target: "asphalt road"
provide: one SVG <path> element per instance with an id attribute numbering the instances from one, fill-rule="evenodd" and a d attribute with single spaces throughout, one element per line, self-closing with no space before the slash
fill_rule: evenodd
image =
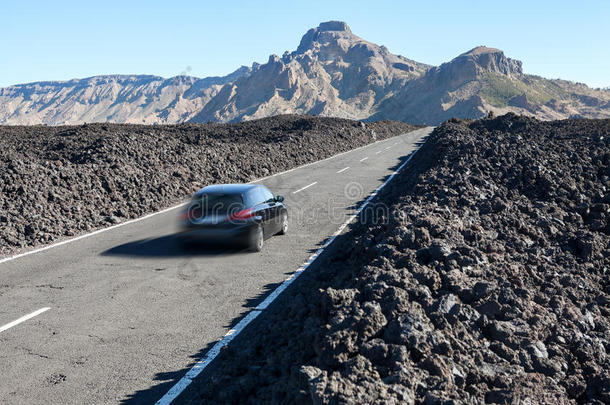
<path id="1" fill-rule="evenodd" d="M 324 240 L 337 230 L 359 203 L 379 185 L 418 145 L 431 130 L 426 128 L 383 141 L 261 181 L 276 194 L 284 195 L 291 214 L 288 235 L 268 239 L 261 254 L 218 248 L 184 251 L 174 238 L 178 211 L 173 210 L 105 232 L 0 264 L 0 359 L 2 366 L 0 382 L 0 403 L 13 404 L 154 402 L 162 396 L 205 349 L 224 336 L 230 327 L 303 263 Z M 14 324 L 29 313 L 33 317 Z"/>

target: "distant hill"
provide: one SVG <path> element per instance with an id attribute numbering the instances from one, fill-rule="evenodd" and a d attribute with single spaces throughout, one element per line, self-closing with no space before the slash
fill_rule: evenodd
<path id="1" fill-rule="evenodd" d="M 162 123 L 176 123 L 186 121 L 202 109 L 209 100 L 220 90 L 223 85 L 240 77 L 249 75 L 253 68 L 243 67 L 224 77 L 210 77 L 202 79 L 188 76 L 178 76 L 167 79 L 158 76 L 142 75 L 107 75 L 67 81 L 50 81 L 16 85 L 0 89 L 0 124 L 46 124 L 50 125 L 77 124 L 85 122 L 104 122 L 149 124 Z"/>
<path id="2" fill-rule="evenodd" d="M 296 50 L 279 56 L 271 55 L 267 63 L 243 67 L 225 77 L 196 78 L 188 76 L 179 76 L 168 79 L 154 76 L 129 75 L 99 76 L 62 82 L 40 82 L 0 88 L 0 124 L 76 124 L 84 122 L 152 123 L 207 122 L 234 122 L 281 114 L 308 114 L 366 120 L 390 119 L 418 124 L 437 124 L 451 117 L 478 118 L 492 111 L 498 114 L 510 112 L 535 116 L 542 119 L 556 119 L 580 117 L 610 118 L 610 91 L 606 89 L 592 89 L 583 84 L 556 79 L 552 80 L 523 73 L 521 61 L 506 57 L 501 50 L 479 46 L 436 68 L 389 52 L 386 47 L 374 44 L 355 36 L 345 22 L 329 21 L 309 30 L 302 38 Z"/>

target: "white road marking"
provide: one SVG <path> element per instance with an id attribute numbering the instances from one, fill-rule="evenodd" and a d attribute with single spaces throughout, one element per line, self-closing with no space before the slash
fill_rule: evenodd
<path id="1" fill-rule="evenodd" d="M 384 150 L 388 150 L 391 149 L 391 146 L 387 146 L 389 147 L 384 148 Z"/>
<path id="2" fill-rule="evenodd" d="M 401 137 L 415 131 L 417 131 L 420 129 L 416 129 L 416 130 L 404 133 L 388 139 L 384 140 L 378 140 L 369 144 L 365 145 L 343 152 L 337 154 L 324 159 L 313 162 L 307 163 L 300 166 L 277 173 L 273 174 L 248 182 L 247 184 L 257 183 L 273 177 L 289 173 L 296 170 L 329 160 L 343 155 L 363 149 L 391 139 Z"/>
<path id="3" fill-rule="evenodd" d="M 83 239 L 92 236 L 133 223 L 148 219 L 154 216 L 168 212 L 181 207 L 187 203 L 183 202 L 176 205 L 136 218 L 114 225 L 68 239 L 28 251 L 0 259 L 0 264 L 6 262 L 11 261 L 26 256 L 38 253 L 52 248 L 57 247 Z M 332 159 L 346 154 L 372 146 L 383 141 L 379 140 L 372 143 L 334 155 L 324 159 L 308 163 L 277 173 L 247 182 L 250 184 L 260 182 L 269 178 L 285 174 L 306 167 Z M 408 133 L 397 135 L 399 137 Z"/>
<path id="4" fill-rule="evenodd" d="M 360 159 L 360 162 L 362 162 L 368 159 L 368 157 L 363 157 L 365 158 Z"/>
<path id="5" fill-rule="evenodd" d="M 226 346 L 253 320 L 264 310 L 293 282 L 297 279 L 343 231 L 361 212 L 386 184 L 387 184 L 406 166 L 417 151 L 416 149 L 386 180 L 365 200 L 355 213 L 351 215 L 331 237 L 327 239 L 325 243 L 309 257 L 305 263 L 292 274 L 254 309 L 250 312 L 231 330 L 207 352 L 203 359 L 199 360 L 155 405 L 168 405 L 182 393 L 186 387 L 190 385 L 195 378 L 216 358 L 222 348 Z"/>
<path id="6" fill-rule="evenodd" d="M 340 173 L 341 173 L 349 169 L 349 167 L 346 167 L 336 172 L 337 174 Z"/>
<path id="7" fill-rule="evenodd" d="M 314 182 L 297 190 L 292 192 L 292 194 L 295 194 L 308 188 L 318 183 L 316 182 L 318 181 Z"/>
<path id="8" fill-rule="evenodd" d="M 375 152 L 375 154 L 379 154 L 383 151 L 380 150 L 380 151 Z"/>
<path id="9" fill-rule="evenodd" d="M 220 352 L 226 346 L 253 320 L 262 312 L 260 310 L 254 309 L 249 313 L 232 329 L 227 332 L 223 338 L 219 341 L 207 352 L 205 357 L 197 362 L 195 364 L 163 397 L 156 402 L 156 405 L 169 405 L 190 384 L 194 378 L 202 372 L 206 367 Z"/>
<path id="10" fill-rule="evenodd" d="M 50 307 L 44 307 L 20 318 L 1 327 L 0 328 L 0 332 L 3 332 L 11 328 L 32 318 L 50 309 Z"/>

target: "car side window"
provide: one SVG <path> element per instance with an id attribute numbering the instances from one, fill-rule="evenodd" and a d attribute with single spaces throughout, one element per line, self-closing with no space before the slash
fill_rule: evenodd
<path id="1" fill-rule="evenodd" d="M 275 201 L 275 198 L 273 194 L 265 187 L 261 187 L 259 188 L 263 197 L 263 201 L 266 202 L 271 202 Z"/>

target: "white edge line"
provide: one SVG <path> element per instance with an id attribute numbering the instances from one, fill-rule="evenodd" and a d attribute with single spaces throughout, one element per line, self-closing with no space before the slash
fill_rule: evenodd
<path id="1" fill-rule="evenodd" d="M 217 357 L 221 350 L 226 346 L 253 320 L 264 310 L 293 282 L 298 278 L 343 231 L 360 213 L 380 191 L 383 187 L 387 184 L 404 168 L 419 149 L 415 149 L 410 155 L 378 188 L 374 190 L 355 212 L 341 225 L 339 229 L 328 238 L 325 243 L 308 258 L 303 265 L 292 274 L 254 309 L 247 314 L 242 320 L 208 351 L 205 356 L 194 365 L 161 399 L 157 401 L 155 405 L 168 405 L 181 394 L 184 389 L 191 384 L 194 379 Z"/>
<path id="2" fill-rule="evenodd" d="M 45 307 L 38 310 L 24 316 L 20 318 L 1 327 L 0 328 L 0 332 L 3 332 L 13 327 L 47 311 L 51 308 L 49 307 Z"/>
<path id="3" fill-rule="evenodd" d="M 80 240 L 104 232 L 124 226 L 130 224 L 147 219 L 156 215 L 170 211 L 180 207 L 186 203 L 180 203 L 180 204 L 152 213 L 145 215 L 145 216 L 133 219 L 114 225 L 72 238 L 39 248 L 4 258 L 0 259 L 0 263 L 2 263 L 20 258 L 29 255 L 37 253 L 56 247 Z"/>
<path id="4" fill-rule="evenodd" d="M 295 194 L 308 188 L 318 183 L 317 182 L 316 180 L 315 182 L 314 182 L 303 187 L 297 190 L 292 192 L 292 194 Z"/>
<path id="5" fill-rule="evenodd" d="M 225 347 L 229 344 L 232 339 L 236 336 L 253 320 L 262 312 L 258 310 L 252 310 L 219 341 L 207 352 L 205 357 L 194 365 L 162 398 L 156 402 L 156 405 L 169 405 L 192 381 L 220 352 Z"/>
<path id="6" fill-rule="evenodd" d="M 68 239 L 38 248 L 0 259 L 0 264 L 26 256 L 38 253 L 52 248 L 61 246 L 70 243 L 111 230 L 156 216 L 178 208 L 184 205 L 186 201 L 173 206 L 136 218 L 114 225 Z M 256 183 L 267 179 L 273 177 L 285 174 L 301 168 L 326 161 L 343 155 L 352 152 L 383 142 L 409 134 L 413 133 L 421 129 L 416 130 L 400 134 L 394 137 L 378 140 L 374 142 L 343 152 L 337 154 L 324 159 L 308 163 L 277 173 L 254 180 L 247 183 L 248 184 Z"/>
<path id="7" fill-rule="evenodd" d="M 347 166 L 349 167 L 346 167 L 336 172 L 338 174 L 343 172 L 349 169 L 351 167 Z"/>

